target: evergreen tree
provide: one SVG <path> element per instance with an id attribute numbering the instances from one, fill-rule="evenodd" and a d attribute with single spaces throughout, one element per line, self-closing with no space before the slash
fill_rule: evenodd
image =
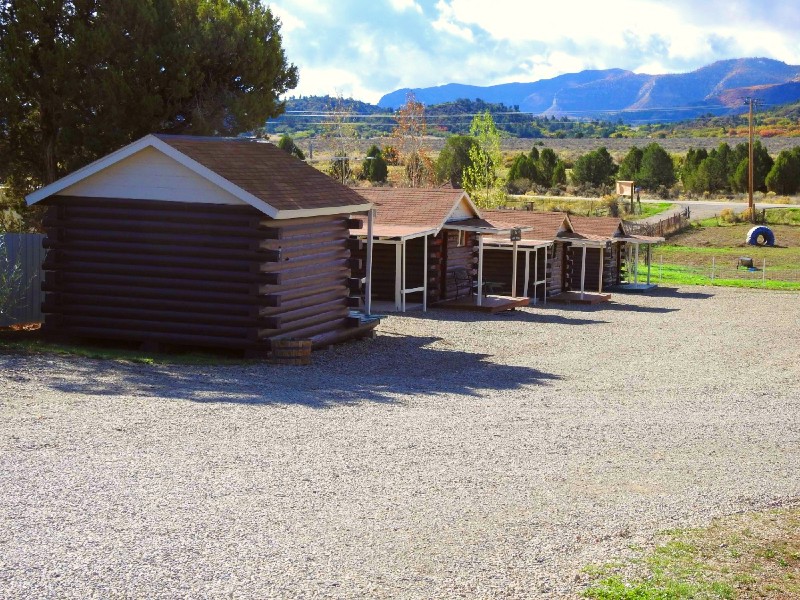
<path id="1" fill-rule="evenodd" d="M 559 160 L 555 152 L 550 148 L 543 148 L 539 154 L 539 158 L 537 162 L 537 170 L 539 177 L 537 181 L 540 185 L 549 186 L 552 184 L 553 176 Z"/>
<path id="2" fill-rule="evenodd" d="M 578 158 L 573 169 L 572 176 L 575 182 L 579 184 L 586 184 L 598 186 L 610 183 L 617 169 L 610 154 L 605 147 L 601 147 Z"/>
<path id="3" fill-rule="evenodd" d="M 362 176 L 366 179 L 372 182 L 377 182 L 381 183 L 386 181 L 388 176 L 388 166 L 386 161 L 383 157 L 381 151 L 377 146 L 373 144 L 368 151 L 365 159 L 362 164 Z"/>
<path id="4" fill-rule="evenodd" d="M 753 175 L 753 190 L 767 192 L 766 178 L 772 168 L 774 163 L 773 159 L 769 156 L 767 149 L 757 140 L 753 145 L 754 166 Z M 747 192 L 749 187 L 748 183 L 749 171 L 748 173 L 749 158 L 745 157 L 739 163 L 733 176 L 731 182 L 734 191 L 741 192 Z"/>
<path id="5" fill-rule="evenodd" d="M 681 173 L 681 181 L 686 189 L 694 190 L 694 177 L 700 165 L 708 156 L 708 152 L 704 149 L 696 149 L 690 148 L 683 162 Z"/>
<path id="6" fill-rule="evenodd" d="M 444 147 L 440 152 L 435 164 L 436 179 L 440 183 L 448 181 L 454 188 L 458 189 L 463 187 L 463 174 L 467 167 L 471 165 L 470 152 L 472 146 L 476 145 L 477 141 L 472 137 L 464 135 L 452 135 L 446 139 Z"/>
<path id="7" fill-rule="evenodd" d="M 637 181 L 637 177 L 640 170 L 643 152 L 641 149 L 633 145 L 620 164 L 618 172 L 618 179 L 625 181 Z"/>
<path id="8" fill-rule="evenodd" d="M 641 163 L 636 179 L 642 187 L 653 190 L 660 186 L 671 187 L 676 181 L 672 159 L 666 151 L 657 143 L 654 142 L 645 147 L 642 154 Z"/>
<path id="9" fill-rule="evenodd" d="M 277 146 L 281 149 L 288 153 L 293 155 L 301 160 L 305 160 L 305 156 L 301 148 L 296 145 L 292 137 L 287 134 L 283 134 L 279 140 Z"/>
<path id="10" fill-rule="evenodd" d="M 537 181 L 538 175 L 535 162 L 528 155 L 521 153 L 515 157 L 508 171 L 507 179 L 511 181 L 519 179 L 527 179 L 533 182 Z"/>
<path id="11" fill-rule="evenodd" d="M 766 178 L 765 182 L 769 191 L 779 194 L 796 194 L 800 186 L 800 156 L 797 151 L 790 151 L 784 150 L 779 153 L 772 168 Z"/>
<path id="12" fill-rule="evenodd" d="M 13 193 L 19 195 L 59 177 L 149 132 L 234 135 L 258 126 L 284 109 L 278 97 L 297 84 L 297 68 L 287 63 L 282 46 L 279 23 L 268 7 L 257 0 L 168 0 L 128 2 L 117 0 L 66 0 L 59 2 L 35 0 L 0 1 L 0 164 L 6 164 Z"/>

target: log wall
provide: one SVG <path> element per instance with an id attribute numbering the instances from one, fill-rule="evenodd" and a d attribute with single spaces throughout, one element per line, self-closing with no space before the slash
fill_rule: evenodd
<path id="1" fill-rule="evenodd" d="M 503 284 L 499 292 L 510 294 L 512 290 L 511 284 L 513 275 L 513 250 L 484 248 L 484 280 Z M 535 288 L 534 282 L 536 251 L 530 251 L 529 276 L 529 284 L 528 289 L 524 291 L 526 251 L 519 250 L 517 258 L 517 296 L 523 296 L 534 297 Z M 547 250 L 543 248 L 538 251 L 538 276 L 544 280 L 547 267 Z M 543 298 L 543 289 L 538 289 L 539 298 Z"/>
<path id="2" fill-rule="evenodd" d="M 447 273 L 457 268 L 466 268 L 473 278 L 477 278 L 477 245 L 478 241 L 477 234 L 472 232 L 465 232 L 461 234 L 463 244 L 459 246 L 459 231 L 445 229 L 440 234 L 442 240 L 443 256 L 440 284 L 441 296 L 444 300 L 457 297 L 455 279 Z"/>
<path id="3" fill-rule="evenodd" d="M 56 197 L 47 200 L 44 306 L 46 332 L 82 337 L 120 339 L 156 343 L 267 350 L 272 339 L 291 337 L 304 338 L 335 334 L 351 325 L 348 306 L 350 265 L 347 215 L 273 221 L 252 207 L 134 200 Z"/>
<path id="4" fill-rule="evenodd" d="M 566 289 L 567 257 L 566 244 L 561 242 L 556 241 L 552 248 L 548 249 L 547 269 L 548 271 L 548 281 L 547 292 L 548 296 L 559 294 Z"/>

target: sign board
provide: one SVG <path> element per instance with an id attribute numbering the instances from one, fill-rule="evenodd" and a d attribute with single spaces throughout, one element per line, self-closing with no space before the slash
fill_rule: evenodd
<path id="1" fill-rule="evenodd" d="M 513 228 L 510 232 L 510 241 L 513 242 L 517 241 L 521 241 L 522 237 L 522 235 L 521 228 Z"/>

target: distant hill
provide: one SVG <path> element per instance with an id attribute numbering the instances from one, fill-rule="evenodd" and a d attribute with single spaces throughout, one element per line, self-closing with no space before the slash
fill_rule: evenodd
<path id="1" fill-rule="evenodd" d="M 772 104 L 800 101 L 800 67 L 765 58 L 744 58 L 720 61 L 688 73 L 657 75 L 638 74 L 621 69 L 589 70 L 530 83 L 513 83 L 485 87 L 451 84 L 435 87 L 397 90 L 382 97 L 377 105 L 386 109 L 399 107 L 405 103 L 408 92 L 412 90 L 417 100 L 429 105 L 450 102 L 460 99 L 477 99 L 519 108 L 521 112 L 560 117 L 622 119 L 627 122 L 657 121 L 672 122 L 709 114 L 716 115 L 736 114 L 743 111 L 743 97 L 754 96 Z"/>

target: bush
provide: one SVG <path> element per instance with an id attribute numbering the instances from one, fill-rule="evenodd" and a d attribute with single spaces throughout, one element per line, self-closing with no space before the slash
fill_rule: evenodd
<path id="1" fill-rule="evenodd" d="M 532 187 L 532 183 L 530 179 L 524 178 L 517 178 L 507 182 L 506 187 L 508 193 L 516 195 L 522 195 L 529 191 Z"/>
<path id="2" fill-rule="evenodd" d="M 731 208 L 726 208 L 721 211 L 719 217 L 724 223 L 734 224 L 739 222 L 739 218 L 734 212 Z"/>
<path id="3" fill-rule="evenodd" d="M 602 197 L 601 203 L 604 208 L 608 211 L 608 215 L 614 217 L 620 217 L 620 206 L 618 197 L 615 195 L 606 195 Z"/>

